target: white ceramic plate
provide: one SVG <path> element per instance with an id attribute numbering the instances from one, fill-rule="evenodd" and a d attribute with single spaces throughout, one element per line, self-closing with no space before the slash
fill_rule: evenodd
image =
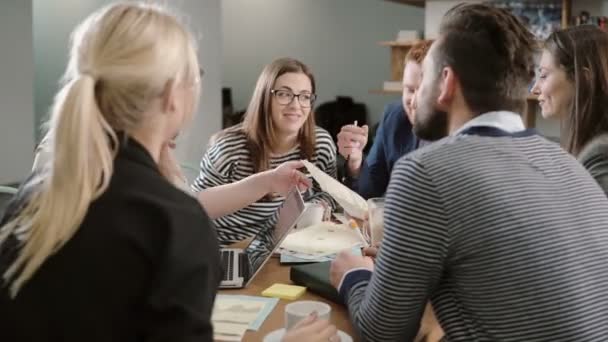
<path id="1" fill-rule="evenodd" d="M 264 337 L 263 342 L 280 342 L 281 339 L 285 333 L 285 329 L 281 328 L 270 333 Z M 353 340 L 349 335 L 344 332 L 340 330 L 338 331 L 338 335 L 340 338 L 340 342 L 352 342 Z"/>

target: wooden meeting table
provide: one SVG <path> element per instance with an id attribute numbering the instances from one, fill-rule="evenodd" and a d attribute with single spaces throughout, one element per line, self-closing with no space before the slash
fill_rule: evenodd
<path id="1" fill-rule="evenodd" d="M 278 258 L 272 257 L 246 288 L 242 289 L 233 289 L 221 290 L 219 294 L 261 296 L 261 292 L 275 283 L 292 284 L 289 277 L 290 267 L 280 265 Z M 327 300 L 309 291 L 297 300 L 310 300 L 321 301 L 330 305 L 332 309 L 330 319 L 332 324 L 352 337 L 356 342 L 358 339 L 349 318 L 348 312 L 345 306 Z M 281 299 L 262 325 L 258 331 L 247 331 L 244 337 L 243 341 L 262 341 L 264 337 L 271 332 L 284 326 L 284 311 L 285 307 L 290 301 Z M 427 306 L 427 310 L 422 320 L 419 335 L 415 341 L 437 341 L 441 338 L 443 334 L 432 312 L 428 310 L 431 306 Z"/>

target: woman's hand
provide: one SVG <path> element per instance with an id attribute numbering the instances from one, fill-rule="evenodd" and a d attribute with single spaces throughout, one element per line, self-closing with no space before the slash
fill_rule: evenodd
<path id="1" fill-rule="evenodd" d="M 302 173 L 298 169 L 303 168 L 304 164 L 300 161 L 291 161 L 284 163 L 272 170 L 266 171 L 265 177 L 268 190 L 268 193 L 276 193 L 282 196 L 287 195 L 290 189 L 291 189 L 296 185 L 301 192 L 309 188 L 313 183 Z"/>
<path id="2" fill-rule="evenodd" d="M 337 334 L 337 330 L 335 326 L 331 324 L 326 320 L 319 320 L 314 313 L 299 322 L 285 334 L 281 340 L 281 342 L 339 342 L 340 338 Z"/>
<path id="3" fill-rule="evenodd" d="M 176 146 L 175 142 L 172 139 L 163 145 L 161 151 L 158 164 L 161 174 L 173 184 L 180 187 L 183 185 L 186 186 L 186 180 L 173 153 Z"/>

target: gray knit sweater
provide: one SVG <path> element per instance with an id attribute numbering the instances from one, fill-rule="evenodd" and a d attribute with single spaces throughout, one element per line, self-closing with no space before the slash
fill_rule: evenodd
<path id="1" fill-rule="evenodd" d="M 585 147 L 579 155 L 578 158 L 585 168 L 590 172 L 593 177 L 599 184 L 608 196 L 608 134 L 604 134 L 595 138 L 589 143 Z"/>

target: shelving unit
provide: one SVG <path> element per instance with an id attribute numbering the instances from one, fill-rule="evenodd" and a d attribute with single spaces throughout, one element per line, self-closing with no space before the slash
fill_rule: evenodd
<path id="1" fill-rule="evenodd" d="M 389 47 L 391 59 L 390 63 L 391 67 L 390 74 L 390 81 L 401 81 L 403 76 L 405 58 L 410 48 L 418 42 L 418 40 L 413 41 L 384 41 L 378 42 L 379 45 Z"/>

